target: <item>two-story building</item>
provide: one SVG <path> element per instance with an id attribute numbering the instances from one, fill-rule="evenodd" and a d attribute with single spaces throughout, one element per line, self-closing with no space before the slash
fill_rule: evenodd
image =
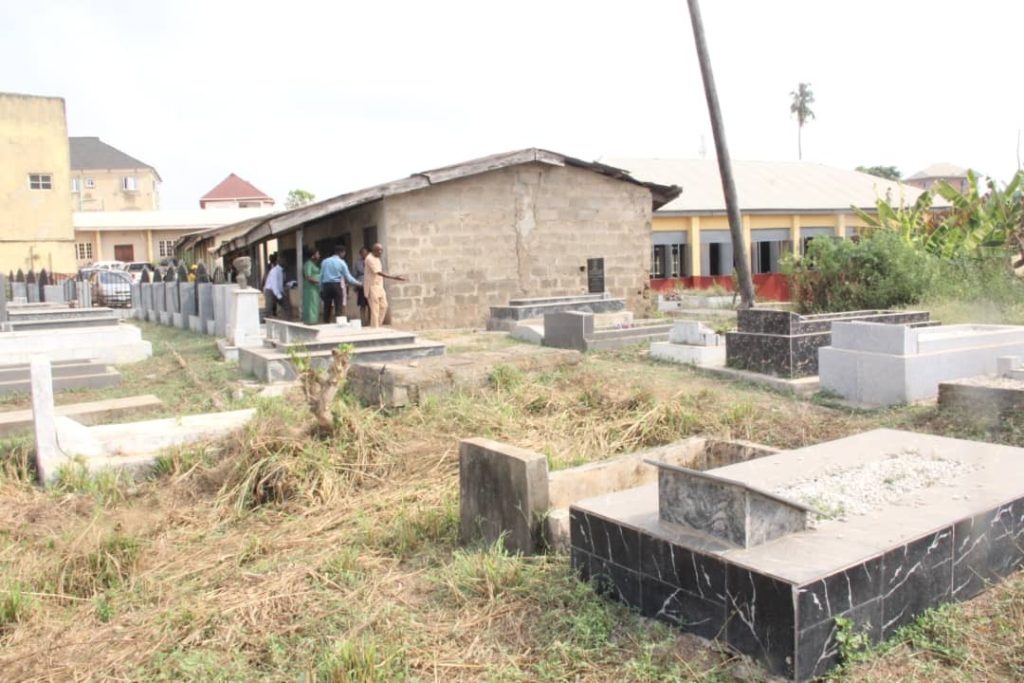
<path id="1" fill-rule="evenodd" d="M 0 224 L 0 269 L 4 272 L 21 270 L 25 272 L 45 269 L 52 273 L 71 273 L 75 270 L 74 247 L 71 208 L 68 203 L 70 188 L 69 156 L 65 104 L 63 98 L 6 93 L 0 93 Z"/>
<path id="2" fill-rule="evenodd" d="M 73 211 L 101 211 L 154 210 L 159 209 L 159 186 L 161 179 L 155 168 L 94 137 L 70 137 L 68 141 L 70 156 L 71 207 Z"/>

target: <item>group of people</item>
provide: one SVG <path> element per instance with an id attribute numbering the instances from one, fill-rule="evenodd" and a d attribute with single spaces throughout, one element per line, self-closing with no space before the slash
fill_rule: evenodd
<path id="1" fill-rule="evenodd" d="M 364 326 L 379 327 L 384 323 L 387 314 L 388 304 L 384 283 L 385 278 L 405 282 L 405 277 L 392 275 L 384 272 L 381 260 L 384 248 L 377 242 L 369 249 L 361 248 L 352 273 L 345 259 L 347 251 L 343 245 L 337 245 L 332 256 L 322 259 L 319 249 L 314 249 L 304 263 L 302 275 L 304 282 L 302 301 L 302 319 L 305 324 L 329 323 L 345 313 L 348 301 L 348 285 L 355 287 L 361 321 Z M 285 289 L 284 270 L 278 262 L 276 254 L 271 257 L 271 267 L 264 285 L 267 313 L 267 317 L 276 317 L 280 308 L 286 318 L 291 318 L 291 306 Z"/>

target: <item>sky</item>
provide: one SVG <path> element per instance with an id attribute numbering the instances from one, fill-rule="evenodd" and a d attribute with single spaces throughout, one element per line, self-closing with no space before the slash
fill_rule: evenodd
<path id="1" fill-rule="evenodd" d="M 156 168 L 162 177 L 161 208 L 198 208 L 198 198 L 233 171 L 282 202 L 290 189 L 303 188 L 321 199 L 447 164 L 526 147 L 540 147 L 588 160 L 631 157 L 692 158 L 715 153 L 685 0 L 464 2 L 460 0 L 351 2 L 176 0 L 138 3 L 49 0 L 33 3 L 2 0 L 0 9 L 0 91 L 64 97 L 70 136 L 95 136 Z M 934 162 L 949 162 L 1007 180 L 1017 168 L 1024 107 L 1019 48 L 1024 3 L 1017 0 L 885 0 L 703 0 L 701 7 L 731 155 L 736 160 L 796 160 L 798 127 L 788 108 L 799 82 L 811 83 L 816 117 L 803 128 L 804 160 L 842 167 L 894 165 L 907 176 Z"/>

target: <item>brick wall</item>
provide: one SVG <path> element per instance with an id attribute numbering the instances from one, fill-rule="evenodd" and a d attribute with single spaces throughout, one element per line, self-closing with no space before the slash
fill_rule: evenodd
<path id="1" fill-rule="evenodd" d="M 510 298 L 586 293 L 586 258 L 605 257 L 606 290 L 614 296 L 626 298 L 630 308 L 639 312 L 650 265 L 651 196 L 648 189 L 582 169 L 534 163 L 489 172 L 384 199 L 386 264 L 389 273 L 408 276 L 409 283 L 387 282 L 394 326 L 421 329 L 484 326 L 490 305 L 505 305 Z"/>

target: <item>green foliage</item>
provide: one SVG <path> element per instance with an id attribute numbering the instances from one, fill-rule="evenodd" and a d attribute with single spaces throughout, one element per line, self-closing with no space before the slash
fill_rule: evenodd
<path id="1" fill-rule="evenodd" d="M 6 631 L 12 629 L 15 625 L 24 621 L 32 610 L 34 606 L 34 602 L 31 597 L 25 593 L 21 584 L 16 582 L 9 582 L 4 588 L 0 588 L 0 636 Z"/>
<path id="2" fill-rule="evenodd" d="M 787 259 L 782 266 L 789 277 L 793 299 L 799 312 L 806 313 L 869 309 L 884 309 L 916 303 L 923 297 L 934 277 L 935 262 L 893 231 L 877 231 L 856 241 L 818 238 L 811 241 L 803 258 L 798 260 Z"/>
<path id="3" fill-rule="evenodd" d="M 865 173 L 886 179 L 897 181 L 901 179 L 901 173 L 897 167 L 890 165 L 888 166 L 877 165 L 873 166 L 857 166 L 855 170 L 859 172 Z"/>
<path id="4" fill-rule="evenodd" d="M 285 203 L 285 207 L 288 209 L 292 209 L 300 207 L 315 201 L 316 197 L 313 193 L 300 189 L 292 189 L 288 194 Z"/>
<path id="5" fill-rule="evenodd" d="M 835 617 L 836 633 L 835 639 L 839 647 L 840 662 L 847 663 L 857 661 L 861 658 L 870 645 L 870 638 L 866 632 L 857 630 L 852 620 L 847 617 Z"/>
<path id="6" fill-rule="evenodd" d="M 337 644 L 334 649 L 322 657 L 317 667 L 314 680 L 330 683 L 368 683 L 405 680 L 408 676 L 408 666 L 402 649 L 390 643 L 381 643 L 369 637 L 356 641 L 345 640 Z"/>

